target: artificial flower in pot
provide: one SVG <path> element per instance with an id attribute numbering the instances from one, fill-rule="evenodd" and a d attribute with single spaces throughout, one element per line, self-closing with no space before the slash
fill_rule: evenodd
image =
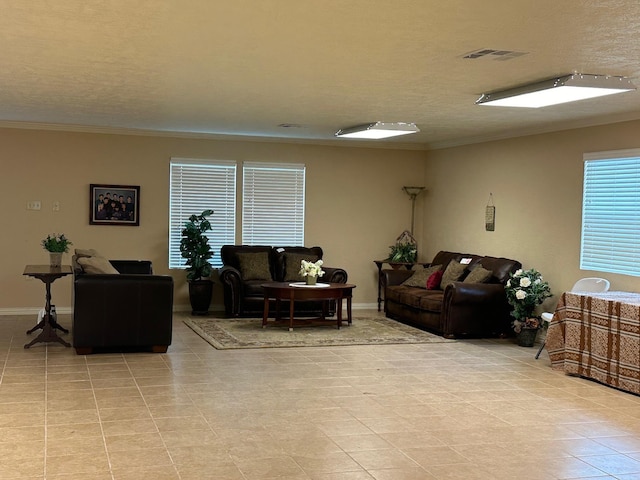
<path id="1" fill-rule="evenodd" d="M 513 308 L 511 314 L 514 319 L 512 323 L 514 330 L 518 336 L 518 343 L 522 346 L 533 346 L 538 329 L 542 326 L 541 318 L 535 314 L 536 307 L 542 303 L 545 299 L 552 296 L 549 285 L 543 278 L 540 272 L 534 269 L 525 270 L 519 269 L 511 275 L 505 286 L 505 290 L 508 302 Z"/>
<path id="2" fill-rule="evenodd" d="M 63 253 L 67 253 L 69 249 L 69 246 L 73 244 L 64 234 L 54 234 L 48 234 L 46 238 L 41 241 L 42 247 L 50 253 L 50 267 L 57 268 L 61 267 L 61 262 Z"/>
<path id="3" fill-rule="evenodd" d="M 323 260 L 317 260 L 316 262 L 312 262 L 303 260 L 301 262 L 301 268 L 299 274 L 304 277 L 308 285 L 313 285 L 317 283 L 317 278 L 323 276 L 325 272 L 323 271 L 321 267 L 323 264 Z"/>

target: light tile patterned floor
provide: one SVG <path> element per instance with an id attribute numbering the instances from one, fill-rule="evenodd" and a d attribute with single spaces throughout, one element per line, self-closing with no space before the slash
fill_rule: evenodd
<path id="1" fill-rule="evenodd" d="M 471 340 L 445 344 L 336 347 L 217 351 L 184 326 L 177 315 L 174 322 L 174 342 L 167 354 L 118 354 L 79 356 L 58 344 L 22 349 L 29 338 L 24 334 L 36 319 L 24 317 L 0 317 L 0 479 L 97 480 L 182 479 L 279 480 L 461 480 L 640 479 L 640 397 L 551 371 L 546 353 L 534 361 L 535 349 L 518 347 L 510 341 Z M 61 317 L 61 324 L 69 326 L 68 318 Z"/>

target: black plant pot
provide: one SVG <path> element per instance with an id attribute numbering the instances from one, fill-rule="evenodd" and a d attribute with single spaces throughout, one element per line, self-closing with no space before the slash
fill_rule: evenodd
<path id="1" fill-rule="evenodd" d="M 189 294 L 192 311 L 192 315 L 207 315 L 209 312 L 209 307 L 211 303 L 214 282 L 210 280 L 194 280 L 189 282 Z"/>

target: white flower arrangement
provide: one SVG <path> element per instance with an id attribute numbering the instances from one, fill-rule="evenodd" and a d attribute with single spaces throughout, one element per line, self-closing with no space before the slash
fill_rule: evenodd
<path id="1" fill-rule="evenodd" d="M 518 333 L 524 328 L 540 328 L 541 324 L 539 317 L 534 314 L 537 305 L 541 304 L 545 299 L 551 296 L 549 284 L 545 282 L 540 272 L 534 269 L 527 270 L 519 269 L 511 275 L 505 286 L 508 303 L 514 308 L 511 314 L 514 318 L 513 325 L 515 332 Z"/>
<path id="2" fill-rule="evenodd" d="M 323 261 L 319 260 L 315 262 L 310 262 L 302 259 L 301 264 L 301 268 L 299 274 L 304 277 L 309 276 L 314 276 L 319 277 L 323 276 L 325 272 L 322 270 L 321 266 L 323 265 Z"/>

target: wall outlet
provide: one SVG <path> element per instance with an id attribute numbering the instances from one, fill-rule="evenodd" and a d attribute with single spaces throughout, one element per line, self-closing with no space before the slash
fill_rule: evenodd
<path id="1" fill-rule="evenodd" d="M 27 210 L 41 210 L 41 202 L 39 201 L 28 201 L 27 204 Z"/>
<path id="2" fill-rule="evenodd" d="M 60 211 L 60 202 L 58 201 L 54 201 L 53 204 L 53 211 Z"/>

